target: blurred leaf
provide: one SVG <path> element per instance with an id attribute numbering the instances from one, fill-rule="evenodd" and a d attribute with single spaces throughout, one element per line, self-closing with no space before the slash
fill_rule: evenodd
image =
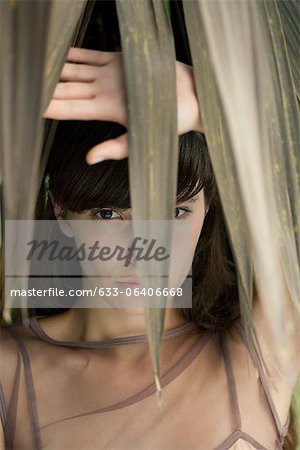
<path id="1" fill-rule="evenodd" d="M 82 0 L 74 2 L 70 0 L 62 2 L 58 0 L 46 1 L 20 1 L 12 2 L 4 0 L 0 2 L 0 11 L 1 79 L 0 105 L 1 137 L 1 169 L 3 185 L 4 207 L 4 214 L 6 219 L 29 219 L 33 217 L 40 178 L 40 160 L 43 125 L 42 114 L 45 107 L 49 102 L 61 71 L 64 59 L 77 23 L 86 2 Z"/>
<path id="2" fill-rule="evenodd" d="M 43 141 L 43 145 L 40 166 L 41 173 L 41 177 L 43 177 L 49 154 L 56 130 L 58 122 L 59 121 L 47 119 L 45 127 Z M 71 43 L 72 46 L 81 47 L 91 16 L 94 6 L 96 0 L 88 0 L 84 11 L 81 16 L 81 18 L 77 25 L 77 31 L 71 35 L 73 36 Z M 40 189 L 37 202 L 36 209 L 36 215 L 35 213 L 37 219 L 44 219 L 47 199 L 45 195 L 44 183 L 40 183 Z M 66 57 L 66 53 L 63 56 L 62 65 L 64 62 Z M 69 45 L 66 50 L 67 52 Z"/>
<path id="3" fill-rule="evenodd" d="M 43 93 L 42 112 L 46 109 L 51 98 L 55 87 L 60 76 L 61 70 L 66 58 L 67 52 L 70 46 L 74 36 L 75 28 L 83 12 L 87 2 L 87 0 L 76 0 L 75 2 L 71 0 L 52 0 L 51 15 L 49 19 L 49 32 L 47 40 L 47 48 Z"/>
<path id="4" fill-rule="evenodd" d="M 299 126 L 296 96 L 290 70 L 289 57 L 285 45 L 276 3 L 267 1 L 223 2 L 184 1 L 184 11 L 195 73 L 197 91 L 201 107 L 207 140 L 238 269 L 241 307 L 248 335 L 250 336 L 251 320 L 248 309 L 252 301 L 252 263 L 254 268 L 259 297 L 277 342 L 282 343 L 295 324 L 291 323 L 287 304 L 290 300 L 299 310 L 300 288 L 299 261 L 299 225 L 300 221 L 299 160 L 297 149 L 299 142 Z"/>
<path id="5" fill-rule="evenodd" d="M 300 11 L 299 2 L 295 0 L 291 0 L 287 1 L 279 1 L 272 7 L 277 6 L 284 34 L 288 52 L 290 65 L 294 83 L 298 99 L 300 102 L 300 71 L 299 58 L 300 24 Z"/>
<path id="6" fill-rule="evenodd" d="M 176 194 L 178 151 L 175 73 L 175 53 L 172 32 L 162 1 L 117 0 L 117 8 L 124 58 L 128 106 L 129 130 L 129 167 L 131 200 L 134 220 L 148 220 L 173 219 Z M 146 323 L 157 389 L 160 390 L 158 379 L 160 375 L 160 346 L 164 322 L 164 308 L 145 308 Z M 154 285 L 150 277 L 146 277 L 143 284 L 147 287 L 156 287 L 165 286 L 163 278 Z M 170 227 L 163 223 L 162 230 L 166 243 L 170 241 Z M 150 275 L 160 277 L 156 262 L 152 260 L 150 268 Z M 152 306 L 160 306 L 162 301 L 161 297 L 151 299 Z M 137 222 L 135 222 L 135 235 L 139 235 Z M 148 232 L 151 237 L 151 221 Z"/>

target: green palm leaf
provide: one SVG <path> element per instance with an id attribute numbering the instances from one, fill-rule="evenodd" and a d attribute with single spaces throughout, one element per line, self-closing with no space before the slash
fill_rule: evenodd
<path id="1" fill-rule="evenodd" d="M 175 77 L 175 54 L 172 33 L 163 3 L 155 1 L 119 0 L 117 6 L 124 58 L 127 93 L 129 128 L 129 160 L 130 190 L 135 230 L 135 235 L 139 235 L 139 220 L 147 220 L 148 236 L 152 235 L 152 220 L 173 220 L 176 190 L 178 150 Z M 151 307 L 145 307 L 146 322 L 157 390 L 160 390 L 159 380 L 160 370 L 160 345 L 164 322 L 164 310 L 161 297 L 150 299 Z M 143 273 L 143 286 L 166 287 L 156 262 L 152 260 L 148 274 Z M 161 231 L 167 244 L 170 240 L 170 223 L 162 222 Z M 155 286 L 148 275 L 158 277 Z M 145 221 L 140 231 L 145 234 Z"/>
<path id="2" fill-rule="evenodd" d="M 78 2 L 53 0 L 44 2 L 36 1 L 4 1 L 0 3 L 1 19 L 0 25 L 1 33 L 0 37 L 1 47 L 1 70 L 1 173 L 3 182 L 4 214 L 6 219 L 32 219 L 40 180 L 40 159 L 43 130 L 42 114 L 45 107 L 49 102 L 61 71 L 64 59 L 77 23 L 83 11 L 86 2 L 82 0 Z M 5 318 L 9 320 L 9 309 Z"/>
<path id="3" fill-rule="evenodd" d="M 221 2 L 184 1 L 184 11 L 195 73 L 196 84 L 212 161 L 238 269 L 241 307 L 249 336 L 251 329 L 250 310 L 252 301 L 252 267 L 262 304 L 277 342 L 282 342 L 289 332 L 295 333 L 295 323 L 287 322 L 287 305 L 289 301 L 299 310 L 300 288 L 299 253 L 300 194 L 299 189 L 299 157 L 296 150 L 299 143 L 298 111 L 289 60 L 276 3 L 267 1 L 231 2 Z"/>

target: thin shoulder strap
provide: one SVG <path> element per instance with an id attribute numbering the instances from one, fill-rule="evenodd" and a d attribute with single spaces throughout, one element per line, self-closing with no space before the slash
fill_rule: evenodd
<path id="1" fill-rule="evenodd" d="M 3 429 L 5 429 L 7 421 L 7 411 L 4 396 L 2 385 L 0 382 L 0 413 L 1 421 Z"/>
<path id="2" fill-rule="evenodd" d="M 20 381 L 21 363 L 20 354 L 17 346 L 17 365 L 16 370 L 12 392 L 8 408 L 6 412 L 6 419 L 4 427 L 5 440 L 5 444 L 7 449 L 12 449 L 13 447 L 15 434 L 16 422 L 17 405 L 18 401 L 19 389 Z M 1 397 L 3 394 L 3 402 L 5 405 L 4 395 L 2 390 Z"/>
<path id="3" fill-rule="evenodd" d="M 284 426 L 282 424 L 278 414 L 270 392 L 266 378 L 261 360 L 256 346 L 254 346 L 254 354 L 260 380 L 264 390 L 268 403 L 270 409 L 276 426 L 276 428 L 280 437 L 286 435 L 288 429 L 290 416 Z M 249 348 L 244 330 L 240 321 L 235 322 L 235 326 L 241 336 L 242 340 L 249 350 Z"/>
<path id="4" fill-rule="evenodd" d="M 223 355 L 226 373 L 229 392 L 233 412 L 235 431 L 240 431 L 242 426 L 241 421 L 241 417 L 235 381 L 232 367 L 232 363 L 230 353 L 228 349 L 227 340 L 227 333 L 223 331 L 220 335 L 220 342 Z"/>
<path id="5" fill-rule="evenodd" d="M 6 328 L 15 340 L 20 351 L 24 366 L 24 370 L 25 380 L 28 402 L 30 416 L 32 428 L 33 441 L 34 445 L 34 450 L 40 450 L 42 446 L 39 428 L 38 413 L 37 414 L 36 397 L 34 387 L 33 379 L 32 375 L 31 364 L 29 356 L 25 346 L 21 338 L 17 333 L 13 327 Z"/>

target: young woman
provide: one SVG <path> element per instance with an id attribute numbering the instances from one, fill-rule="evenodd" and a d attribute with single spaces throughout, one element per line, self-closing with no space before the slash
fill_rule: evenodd
<path id="1" fill-rule="evenodd" d="M 46 317 L 32 317 L 27 325 L 4 326 L 1 333 L 1 354 L 3 363 L 1 369 L 0 409 L 6 449 L 90 450 L 137 449 L 142 450 L 281 449 L 288 427 L 290 402 L 300 365 L 299 350 L 295 341 L 290 343 L 287 357 L 283 359 L 270 339 L 269 327 L 261 309 L 258 296 L 254 299 L 253 319 L 269 371 L 265 373 L 258 355 L 253 360 L 248 350 L 239 309 L 236 272 L 232 259 L 221 207 L 204 137 L 201 133 L 201 121 L 196 99 L 191 68 L 177 62 L 178 117 L 180 150 L 177 201 L 174 216 L 177 220 L 190 221 L 192 226 L 193 266 L 193 309 L 167 309 L 161 360 L 162 366 L 163 406 L 158 409 L 143 316 L 140 311 L 114 308 L 74 308 Z M 49 118 L 77 120 L 60 123 L 51 151 L 47 168 L 49 187 L 48 203 L 50 216 L 72 229 L 72 220 L 116 222 L 131 219 L 127 164 L 126 123 L 121 54 L 72 49 L 52 101 L 46 113 Z M 85 158 L 91 163 L 103 161 L 96 165 L 86 165 Z"/>

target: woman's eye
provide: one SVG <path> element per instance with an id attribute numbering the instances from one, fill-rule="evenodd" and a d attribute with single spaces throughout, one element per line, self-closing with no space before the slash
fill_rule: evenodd
<path id="1" fill-rule="evenodd" d="M 93 213 L 94 216 L 96 216 L 97 220 L 108 220 L 121 219 L 122 221 L 122 217 L 121 214 L 114 210 L 110 209 L 102 209 Z"/>
<path id="2" fill-rule="evenodd" d="M 179 219 L 183 218 L 188 215 L 191 211 L 187 208 L 180 207 L 176 207 L 175 210 L 175 218 Z"/>
<path id="3" fill-rule="evenodd" d="M 118 211 L 110 209 L 106 208 L 108 209 L 103 209 L 92 212 L 92 216 L 96 217 L 96 220 L 122 220 L 123 218 L 121 214 Z M 180 207 L 176 207 L 175 210 L 175 218 L 178 219 L 182 219 L 188 215 L 191 211 L 187 208 Z"/>

